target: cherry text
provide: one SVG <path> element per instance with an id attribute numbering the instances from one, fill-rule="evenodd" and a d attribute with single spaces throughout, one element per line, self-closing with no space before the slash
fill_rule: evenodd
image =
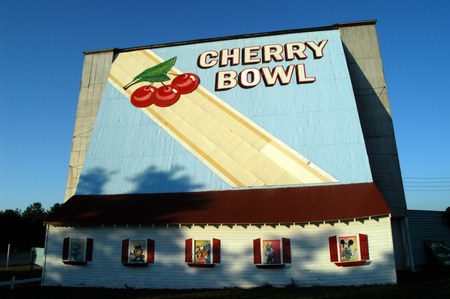
<path id="1" fill-rule="evenodd" d="M 207 69 L 214 67 L 222 68 L 245 65 L 276 63 L 286 61 L 302 61 L 311 57 L 314 59 L 321 59 L 324 55 L 324 49 L 327 44 L 328 40 L 322 40 L 317 43 L 313 41 L 287 43 L 283 45 L 277 44 L 271 44 L 260 46 L 251 46 L 242 48 L 224 49 L 217 51 L 211 50 L 203 52 L 199 55 L 197 63 L 200 68 Z M 298 84 L 312 83 L 316 81 L 316 77 L 307 75 L 306 68 L 304 63 L 298 63 L 285 66 L 278 65 L 271 67 L 265 66 L 258 68 L 245 68 L 239 72 L 231 69 L 225 70 L 218 70 L 216 76 L 215 91 L 222 91 L 232 89 L 238 85 L 243 88 L 251 88 L 257 86 L 262 80 L 267 87 L 274 86 L 275 84 L 284 85 L 290 84 L 294 75 Z"/>

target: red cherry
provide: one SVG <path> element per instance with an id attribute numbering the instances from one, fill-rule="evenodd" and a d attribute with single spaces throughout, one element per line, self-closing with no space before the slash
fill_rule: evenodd
<path id="1" fill-rule="evenodd" d="M 172 82 L 172 86 L 173 86 L 178 89 L 181 94 L 185 94 L 190 93 L 196 89 L 199 85 L 200 81 L 199 77 L 195 74 L 191 73 L 183 73 L 185 74 L 178 75 Z"/>
<path id="2" fill-rule="evenodd" d="M 135 90 L 130 97 L 131 103 L 133 105 L 136 107 L 141 108 L 147 107 L 153 104 L 155 100 L 155 93 L 157 89 L 152 86 L 142 86 Z"/>
<path id="3" fill-rule="evenodd" d="M 171 85 L 160 86 L 156 91 L 154 104 L 159 107 L 167 107 L 172 105 L 176 103 L 179 99 L 181 95 L 181 94 L 178 89 L 174 87 Z"/>

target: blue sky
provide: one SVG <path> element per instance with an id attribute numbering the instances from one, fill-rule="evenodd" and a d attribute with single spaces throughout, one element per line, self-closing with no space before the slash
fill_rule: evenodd
<path id="1" fill-rule="evenodd" d="M 323 26 L 341 22 L 378 19 L 377 28 L 386 78 L 408 207 L 412 209 L 444 210 L 450 203 L 450 62 L 450 40 L 448 31 L 450 27 L 450 1 L 323 1 L 319 4 L 312 1 L 207 1 L 84 1 L 12 1 L 2 0 L 0 4 L 0 209 L 25 207 L 32 202 L 40 201 L 47 207 L 63 201 L 66 182 L 83 59 L 83 51 L 111 48 L 121 48 L 241 34 Z"/>

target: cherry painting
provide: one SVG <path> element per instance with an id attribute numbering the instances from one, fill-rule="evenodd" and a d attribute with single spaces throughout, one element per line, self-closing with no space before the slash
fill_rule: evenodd
<path id="1" fill-rule="evenodd" d="M 138 83 L 145 82 L 151 83 L 149 85 L 145 85 L 138 88 L 131 95 L 130 100 L 132 105 L 138 108 L 143 108 L 148 107 L 154 104 L 159 107 L 168 107 L 176 103 L 181 97 L 181 95 L 187 94 L 193 92 L 200 85 L 200 78 L 195 74 L 191 73 L 177 74 L 169 73 L 176 61 L 176 56 L 170 59 L 145 70 L 133 78 L 131 82 L 124 86 L 125 90 Z M 157 88 L 152 85 L 156 83 L 160 83 L 163 85 Z M 171 81 L 171 84 L 166 84 L 163 82 Z M 175 76 L 173 80 L 168 75 Z"/>

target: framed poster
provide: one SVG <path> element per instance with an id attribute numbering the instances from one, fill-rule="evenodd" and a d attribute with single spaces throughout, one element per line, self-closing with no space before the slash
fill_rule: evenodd
<path id="1" fill-rule="evenodd" d="M 199 264 L 210 264 L 211 262 L 211 250 L 212 246 L 211 244 L 211 240 L 195 240 L 194 245 L 194 263 Z"/>
<path id="2" fill-rule="evenodd" d="M 262 243 L 262 263 L 265 264 L 281 264 L 281 249 L 280 240 L 263 240 Z"/>
<path id="3" fill-rule="evenodd" d="M 290 239 L 286 238 L 277 239 L 269 240 L 259 238 L 253 240 L 253 262 L 257 268 L 282 268 L 287 264 L 291 264 L 291 244 Z"/>
<path id="4" fill-rule="evenodd" d="M 92 260 L 93 256 L 93 250 L 94 240 L 90 238 L 74 238 L 66 237 L 63 242 L 62 255 L 62 261 L 64 264 L 77 265 L 83 265 Z"/>
<path id="5" fill-rule="evenodd" d="M 69 261 L 78 262 L 85 262 L 86 260 L 86 239 L 79 239 L 71 238 L 70 240 L 69 257 Z"/>
<path id="6" fill-rule="evenodd" d="M 190 238 L 185 240 L 185 261 L 189 267 L 209 268 L 213 267 L 217 264 L 221 264 L 221 240 L 216 238 L 204 240 Z"/>
<path id="7" fill-rule="evenodd" d="M 357 236 L 342 236 L 344 237 L 339 237 L 339 245 L 340 261 L 342 262 L 346 262 L 359 261 L 360 259 L 360 253 L 359 255 Z"/>
<path id="8" fill-rule="evenodd" d="M 140 263 L 145 264 L 147 263 L 147 240 L 129 240 L 128 253 L 129 251 L 128 258 L 128 263 L 133 264 L 135 263 L 138 264 Z"/>
<path id="9" fill-rule="evenodd" d="M 330 258 L 330 262 L 334 262 L 336 266 L 348 267 L 349 266 L 358 266 L 371 263 L 370 262 L 368 235 L 359 233 L 352 236 L 331 236 L 328 238 L 329 244 Z"/>

